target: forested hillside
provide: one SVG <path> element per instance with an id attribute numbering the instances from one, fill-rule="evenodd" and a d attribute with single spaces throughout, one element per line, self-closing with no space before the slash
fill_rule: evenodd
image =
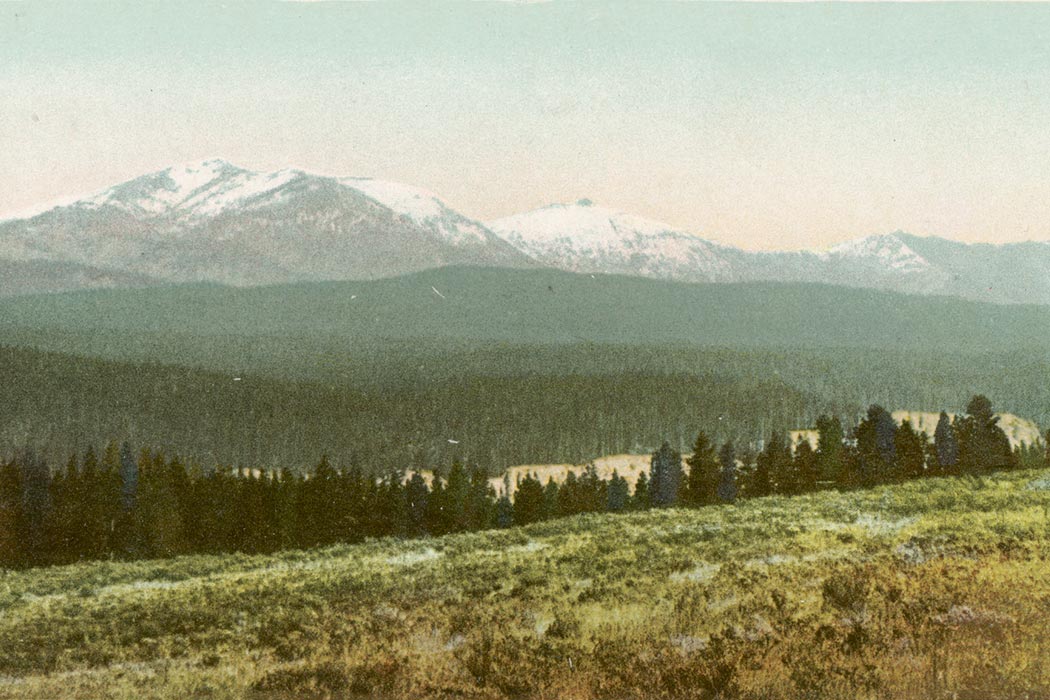
<path id="1" fill-rule="evenodd" d="M 496 473 L 515 463 L 582 462 L 604 454 L 652 450 L 667 438 L 677 449 L 687 449 L 696 425 L 708 425 L 717 440 L 755 441 L 770 430 L 807 427 L 823 412 L 851 420 L 869 403 L 915 410 L 961 410 L 960 397 L 980 392 L 995 397 L 1001 410 L 1050 423 L 1050 363 L 1029 358 L 996 356 L 912 356 L 905 353 L 707 350 L 691 348 L 638 346 L 488 347 L 469 349 L 423 345 L 328 355 L 307 346 L 283 367 L 264 364 L 286 356 L 277 351 L 250 373 L 234 368 L 221 372 L 152 363 L 123 363 L 20 348 L 0 348 L 0 454 L 32 446 L 58 462 L 87 445 L 122 439 L 206 460 L 294 468 L 313 464 L 324 453 L 340 464 L 356 463 L 367 470 L 438 465 L 458 458 Z M 230 364 L 242 360 L 228 345 L 196 346 L 202 352 L 225 347 Z"/>
<path id="2" fill-rule="evenodd" d="M 126 364 L 20 349 L 0 348 L 0 380 L 5 391 L 0 401 L 0 441 L 4 452 L 32 446 L 58 461 L 86 445 L 125 439 L 209 461 L 295 468 L 314 463 L 324 452 L 341 465 L 356 464 L 374 474 L 390 468 L 429 466 L 459 459 L 497 472 L 512 464 L 534 461 L 582 461 L 601 454 L 648 447 L 667 437 L 684 446 L 697 423 L 718 424 L 719 415 L 731 417 L 734 430 L 749 430 L 768 425 L 787 425 L 819 408 L 817 400 L 773 377 L 731 378 L 709 371 L 685 373 L 568 374 L 487 376 L 464 367 L 461 378 L 440 377 L 428 382 L 361 389 L 351 385 L 284 381 L 248 375 L 221 374 L 171 366 Z"/>
<path id="3" fill-rule="evenodd" d="M 657 345 L 666 343 L 747 348 L 869 348 L 950 353 L 1023 350 L 1044 352 L 1050 327 L 1050 306 L 998 306 L 942 297 L 923 297 L 811 284 L 684 284 L 627 277 L 580 275 L 549 270 L 516 270 L 449 267 L 403 277 L 366 282 L 315 283 L 246 289 L 206 286 L 91 291 L 0 300 L 0 328 L 7 334 L 37 330 L 86 332 L 97 336 L 88 346 L 117 353 L 139 333 L 203 336 L 247 336 L 339 339 L 343 342 L 429 339 L 469 343 L 558 344 L 583 342 Z"/>
<path id="4" fill-rule="evenodd" d="M 526 472 L 497 490 L 482 467 L 453 462 L 447 470 L 434 469 L 428 477 L 393 466 L 380 475 L 357 466 L 337 468 L 324 456 L 306 474 L 247 466 L 233 468 L 143 448 L 110 442 L 102 451 L 89 447 L 60 468 L 28 450 L 0 464 L 0 566 L 43 565 L 97 558 L 153 558 L 195 552 L 269 552 L 384 536 L 419 537 L 524 524 L 587 512 L 623 512 L 675 506 L 706 507 L 775 494 L 801 494 L 834 487 L 845 490 L 940 476 L 973 476 L 997 471 L 1050 466 L 1050 455 L 1040 434 L 1013 447 L 987 397 L 975 396 L 968 402 L 966 414 L 951 418 L 942 411 L 932 437 L 914 429 L 909 419 L 898 422 L 882 406 L 872 405 L 856 426 L 827 415 L 818 418 L 815 439 L 793 443 L 780 431 L 764 437 L 761 452 L 728 439 L 719 446 L 700 428 L 686 459 L 666 441 L 650 456 L 648 472 L 600 474 L 593 462 L 579 475 L 571 471 L 563 481 Z"/>

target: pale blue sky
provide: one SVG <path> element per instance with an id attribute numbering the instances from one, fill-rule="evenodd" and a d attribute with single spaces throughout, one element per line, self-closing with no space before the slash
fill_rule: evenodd
<path id="1" fill-rule="evenodd" d="M 107 185 L 175 163 L 216 156 L 256 170 L 296 166 L 323 173 L 385 178 L 420 185 L 439 193 L 453 208 L 483 220 L 581 196 L 746 248 L 805 248 L 896 229 L 973 241 L 1050 240 L 1050 5 L 962 5 L 551 3 L 146 4 L 136 3 L 0 4 L 0 213 Z"/>

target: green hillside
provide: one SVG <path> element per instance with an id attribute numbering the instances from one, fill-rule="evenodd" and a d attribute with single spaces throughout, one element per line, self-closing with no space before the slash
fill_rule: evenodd
<path id="1" fill-rule="evenodd" d="M 851 417 L 871 403 L 914 410 L 960 410 L 967 397 L 986 393 L 1002 410 L 1050 424 L 1049 307 L 1006 307 L 815 285 L 695 285 L 550 271 L 448 268 L 395 279 L 240 289 L 205 285 L 70 293 L 0 300 L 0 424 L 0 453 L 31 446 L 62 462 L 71 451 L 124 439 L 214 461 L 273 466 L 312 465 L 322 453 L 372 469 L 466 459 L 495 470 L 517 463 L 582 461 L 602 454 L 653 449 L 666 439 L 684 450 L 701 427 L 720 440 L 752 441 L 775 429 L 803 427 L 825 412 Z"/>
<path id="2" fill-rule="evenodd" d="M 581 517 L 516 528 L 416 541 L 376 540 L 365 544 L 266 556 L 195 556 L 165 561 L 105 562 L 5 573 L 0 586 L 0 698 L 277 698 L 312 697 L 435 698 L 709 698 L 822 699 L 1043 697 L 1050 685 L 1048 601 L 1050 596 L 1049 472 L 1043 471 L 964 479 L 930 479 L 867 491 L 756 499 L 734 506 Z"/>
<path id="3" fill-rule="evenodd" d="M 558 344 L 582 342 L 655 345 L 665 343 L 737 347 L 876 348 L 956 352 L 1023 350 L 1044 350 L 1050 333 L 1050 308 L 1035 306 L 999 306 L 935 297 L 919 297 L 818 285 L 786 284 L 682 284 L 627 277 L 578 275 L 547 270 L 445 268 L 408 276 L 367 282 L 320 283 L 244 289 L 204 286 L 71 293 L 0 300 L 0 326 L 8 333 L 38 329 L 81 332 L 94 336 L 89 347 L 129 342 L 128 336 L 140 333 L 215 336 L 326 338 L 359 343 L 380 340 L 435 339 L 473 343 Z"/>

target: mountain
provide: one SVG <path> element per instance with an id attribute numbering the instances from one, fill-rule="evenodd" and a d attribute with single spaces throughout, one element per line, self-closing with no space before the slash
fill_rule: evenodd
<path id="1" fill-rule="evenodd" d="M 534 211 L 489 222 L 489 228 L 525 254 L 545 265 L 572 272 L 618 274 L 698 282 L 725 282 L 738 280 L 732 257 L 734 251 L 660 223 L 614 210 L 595 206 L 587 199 L 570 205 L 556 204 Z"/>
<path id="2" fill-rule="evenodd" d="M 313 280 L 374 279 L 448 265 L 476 265 L 521 266 L 531 261 L 480 224 L 453 211 L 431 193 L 409 186 L 367 179 L 323 177 L 292 169 L 259 174 L 216 159 L 149 174 L 90 195 L 59 203 L 23 217 L 0 222 L 0 260 L 56 269 L 71 265 L 119 272 L 150 282 L 212 282 L 242 286 Z M 69 284 L 55 284 L 53 289 L 69 288 Z"/>
<path id="3" fill-rule="evenodd" d="M 540 265 L 569 272 L 622 275 L 689 282 L 814 282 L 927 295 L 948 295 L 988 302 L 1050 304 L 1050 241 L 1002 245 L 970 245 L 939 238 L 923 238 L 899 232 L 848 241 L 825 251 L 753 252 L 722 245 L 660 223 L 582 200 L 573 204 L 557 204 L 483 224 L 451 209 L 434 194 L 412 186 L 363 178 L 327 177 L 291 169 L 259 174 L 219 159 L 167 168 L 86 196 L 55 202 L 0 224 L 0 296 L 101 287 L 132 287 L 191 282 L 246 286 L 318 281 L 379 279 L 447 266 L 532 267 Z"/>
<path id="4" fill-rule="evenodd" d="M 558 204 L 489 222 L 489 228 L 523 253 L 548 266 L 573 272 L 622 274 L 694 282 L 746 282 L 751 281 L 816 282 L 920 294 L 952 295 L 979 301 L 1050 304 L 1050 242 L 997 245 L 971 245 L 939 238 L 923 238 L 900 232 L 851 240 L 825 251 L 753 252 L 720 245 L 667 225 L 582 201 L 572 204 Z"/>

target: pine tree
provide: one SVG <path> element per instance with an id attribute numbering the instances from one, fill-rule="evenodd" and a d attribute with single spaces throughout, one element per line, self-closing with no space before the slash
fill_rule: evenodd
<path id="1" fill-rule="evenodd" d="M 514 496 L 513 507 L 513 519 L 515 524 L 522 525 L 538 521 L 543 518 L 544 504 L 544 489 L 540 481 L 531 473 L 518 481 Z"/>
<path id="2" fill-rule="evenodd" d="M 719 459 L 721 467 L 719 484 L 717 490 L 718 499 L 724 503 L 733 503 L 737 495 L 736 472 L 736 459 L 734 447 L 731 441 L 727 441 L 720 450 Z"/>
<path id="3" fill-rule="evenodd" d="M 815 421 L 818 433 L 817 456 L 817 463 L 820 481 L 838 483 L 842 483 L 845 477 L 844 472 L 845 467 L 843 454 L 845 433 L 840 420 L 836 417 L 822 415 Z"/>
<path id="4" fill-rule="evenodd" d="M 77 544 L 78 495 L 79 485 L 78 463 L 75 455 L 70 458 L 65 471 L 58 471 L 52 475 L 49 484 L 49 496 L 51 508 L 46 521 L 46 535 L 48 555 L 48 563 L 66 563 L 78 559 Z"/>
<path id="5" fill-rule="evenodd" d="M 440 471 L 436 469 L 432 473 L 431 490 L 427 505 L 427 531 L 431 534 L 437 536 L 445 534 L 451 530 L 450 507 L 448 503 L 448 495 Z"/>
<path id="6" fill-rule="evenodd" d="M 818 464 L 818 455 L 813 449 L 808 440 L 801 440 L 796 447 L 793 459 L 796 482 L 796 493 L 808 493 L 816 490 L 820 476 L 820 472 Z"/>
<path id="7" fill-rule="evenodd" d="M 557 517 L 559 512 L 559 486 L 553 477 L 549 477 L 547 483 L 544 488 L 544 494 L 542 516 L 543 520 L 551 519 Z"/>
<path id="8" fill-rule="evenodd" d="M 595 465 L 591 463 L 586 466 L 584 471 L 578 482 L 578 486 L 580 490 L 581 512 L 600 512 L 605 510 L 607 502 L 607 483 L 598 476 Z"/>
<path id="9" fill-rule="evenodd" d="M 478 465 L 474 465 L 471 470 L 466 512 L 465 529 L 469 531 L 481 530 L 493 526 L 496 522 L 498 515 L 495 507 L 496 497 L 495 492 L 489 482 L 486 471 Z"/>
<path id="10" fill-rule="evenodd" d="M 498 498 L 495 507 L 495 526 L 499 528 L 508 528 L 514 524 L 514 513 L 513 506 L 508 496 L 505 493 Z"/>
<path id="11" fill-rule="evenodd" d="M 136 523 L 147 556 L 168 557 L 188 552 L 188 544 L 179 511 L 177 496 L 166 471 L 164 457 L 161 453 L 147 454 L 140 465 L 141 483 Z M 237 525 L 240 519 L 232 521 Z"/>
<path id="12" fill-rule="evenodd" d="M 626 510 L 629 504 L 630 496 L 628 482 L 614 470 L 607 487 L 607 495 L 605 509 L 608 512 L 617 513 Z"/>
<path id="13" fill-rule="evenodd" d="M 629 506 L 631 510 L 639 511 L 648 509 L 652 506 L 649 484 L 649 479 L 645 471 L 641 471 L 638 476 Z"/>
<path id="14" fill-rule="evenodd" d="M 958 464 L 958 445 L 955 428 L 947 413 L 942 411 L 935 430 L 934 439 L 937 461 L 937 473 L 942 474 L 951 474 L 956 473 Z"/>
<path id="15" fill-rule="evenodd" d="M 967 408 L 967 415 L 958 420 L 956 428 L 959 445 L 959 461 L 962 471 L 970 473 L 979 473 L 992 470 L 1013 468 L 1015 464 L 1013 452 L 1006 434 L 998 424 L 999 418 L 993 412 L 991 403 L 984 395 L 976 395 L 969 401 Z"/>
<path id="16" fill-rule="evenodd" d="M 426 481 L 418 471 L 413 473 L 406 486 L 406 505 L 408 512 L 408 531 L 410 536 L 421 536 L 427 532 L 427 512 L 429 492 Z"/>
<path id="17" fill-rule="evenodd" d="M 470 480 L 465 468 L 459 461 L 455 461 L 451 466 L 445 489 L 445 500 L 447 504 L 447 528 L 442 532 L 457 532 L 465 530 L 468 526 L 467 519 L 467 510 L 470 491 Z"/>
<path id="18" fill-rule="evenodd" d="M 757 458 L 755 468 L 751 475 L 748 486 L 748 495 L 755 497 L 766 496 L 776 492 L 780 484 L 791 481 L 792 464 L 790 447 L 785 437 L 780 432 L 774 432 Z"/>
<path id="19" fill-rule="evenodd" d="M 21 471 L 15 460 L 12 459 L 6 462 L 0 462 L 0 566 L 5 568 L 18 566 L 24 562 L 25 554 L 22 541 L 19 536 L 22 529 L 22 495 L 23 491 Z"/>
<path id="20" fill-rule="evenodd" d="M 680 453 L 672 449 L 669 443 L 665 441 L 659 449 L 653 453 L 651 460 L 650 479 L 650 489 L 652 505 L 656 507 L 668 507 L 676 504 L 682 479 L 682 463 Z"/>
<path id="21" fill-rule="evenodd" d="M 892 480 L 896 458 L 896 438 L 897 426 L 889 412 L 879 405 L 873 404 L 869 408 L 866 416 L 858 426 L 856 432 L 858 453 L 860 460 L 862 486 L 870 486 Z"/>
<path id="22" fill-rule="evenodd" d="M 923 477 L 925 473 L 925 457 L 927 450 L 927 438 L 926 433 L 914 430 L 909 420 L 904 419 L 896 434 L 895 443 L 896 464 L 894 472 L 897 479 L 914 479 Z"/>
<path id="23" fill-rule="evenodd" d="M 578 482 L 578 477 L 574 471 L 569 470 L 566 475 L 565 479 L 559 487 L 559 501 L 558 508 L 559 516 L 565 517 L 577 514 L 583 511 L 583 505 Z"/>
<path id="24" fill-rule="evenodd" d="M 50 471 L 46 462 L 31 451 L 26 451 L 20 459 L 22 492 L 21 507 L 22 517 L 18 536 L 22 544 L 26 562 L 35 565 L 47 563 L 53 559 L 48 543 L 48 523 L 52 506 L 50 496 Z"/>
<path id="25" fill-rule="evenodd" d="M 702 506 L 717 503 L 719 499 L 717 492 L 721 477 L 722 466 L 716 453 L 714 444 L 710 441 L 705 433 L 701 431 L 696 438 L 693 448 L 693 454 L 685 461 L 689 468 L 686 478 L 686 484 L 682 496 L 683 503 L 692 506 Z"/>

